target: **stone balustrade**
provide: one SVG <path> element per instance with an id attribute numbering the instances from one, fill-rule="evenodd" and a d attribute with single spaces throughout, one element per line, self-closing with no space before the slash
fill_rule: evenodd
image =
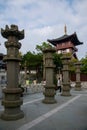
<path id="1" fill-rule="evenodd" d="M 22 86 L 24 89 L 24 94 L 30 94 L 39 93 L 44 91 L 44 84 L 39 83 L 41 84 L 38 84 L 34 85 L 36 84 L 31 84 L 27 86 L 26 85 Z"/>
<path id="2" fill-rule="evenodd" d="M 27 86 L 27 93 L 26 90 L 26 85 L 22 85 L 23 88 L 24 86 L 24 91 L 25 89 L 24 94 L 24 95 L 28 94 L 32 94 L 39 93 L 43 92 L 45 88 L 44 89 L 44 84 L 42 83 L 40 83 L 35 85 L 33 84 L 29 84 L 31 85 Z M 81 82 L 81 86 L 83 89 L 87 89 L 87 81 L 85 82 Z M 3 87 L 4 87 L 6 86 L 1 87 L 0 85 L 0 99 L 1 99 L 3 95 L 2 92 Z M 70 86 L 72 87 L 70 88 L 74 88 L 75 86 L 75 82 L 72 82 Z"/>

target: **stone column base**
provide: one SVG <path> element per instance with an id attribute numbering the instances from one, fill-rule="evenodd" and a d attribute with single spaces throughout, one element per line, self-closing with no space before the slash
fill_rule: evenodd
<path id="1" fill-rule="evenodd" d="M 13 114 L 4 112 L 1 114 L 1 119 L 8 121 L 16 120 L 20 119 L 24 117 L 24 115 L 23 111 L 19 110 L 21 111 L 17 113 L 14 112 L 14 114 L 12 113 Z"/>
<path id="2" fill-rule="evenodd" d="M 76 85 L 75 90 L 77 91 L 81 91 L 83 89 L 81 87 L 77 87 Z"/>
<path id="3" fill-rule="evenodd" d="M 70 92 L 65 91 L 63 92 L 62 92 L 61 96 L 71 96 Z"/>
<path id="4" fill-rule="evenodd" d="M 82 90 L 81 87 L 81 82 L 76 82 L 75 89 L 77 91 L 81 91 Z"/>
<path id="5" fill-rule="evenodd" d="M 3 100 L 2 101 L 2 105 L 4 105 L 4 109 L 5 108 L 2 114 L 1 115 L 1 119 L 9 121 L 10 120 L 17 120 L 24 117 L 24 114 L 20 107 L 21 104 L 22 106 L 23 101 L 20 97 L 20 96 L 22 92 L 21 88 L 8 89 L 6 88 L 4 89 L 3 90 L 3 91 L 5 95 Z"/>
<path id="6" fill-rule="evenodd" d="M 55 86 L 54 85 L 52 86 L 48 87 L 50 86 L 45 87 L 45 91 L 43 93 L 45 97 L 42 102 L 48 104 L 52 104 L 57 103 L 56 99 L 55 98 L 56 91 L 55 90 Z"/>
<path id="7" fill-rule="evenodd" d="M 70 91 L 70 83 L 65 83 L 67 84 L 63 83 L 63 87 L 62 91 L 61 96 L 71 96 Z"/>
<path id="8" fill-rule="evenodd" d="M 52 104 L 57 103 L 56 99 L 55 99 L 51 97 L 44 97 L 46 98 L 42 100 L 43 103 L 48 104 Z"/>

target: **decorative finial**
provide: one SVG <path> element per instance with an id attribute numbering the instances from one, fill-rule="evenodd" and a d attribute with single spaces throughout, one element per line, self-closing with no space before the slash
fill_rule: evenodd
<path id="1" fill-rule="evenodd" d="M 67 29 L 66 24 L 64 27 L 64 32 L 66 36 L 67 33 Z"/>
<path id="2" fill-rule="evenodd" d="M 9 28 L 7 24 L 5 27 L 6 30 L 9 30 Z"/>
<path id="3" fill-rule="evenodd" d="M 11 26 L 11 30 L 17 30 L 18 32 L 18 26 L 13 24 Z"/>

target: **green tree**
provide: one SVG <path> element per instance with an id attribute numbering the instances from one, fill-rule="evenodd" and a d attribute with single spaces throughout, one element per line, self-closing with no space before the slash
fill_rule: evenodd
<path id="1" fill-rule="evenodd" d="M 40 45 L 36 45 L 36 50 L 41 53 L 42 53 L 43 49 L 45 49 L 49 47 L 51 47 L 53 46 L 48 43 L 44 42 Z"/>
<path id="2" fill-rule="evenodd" d="M 78 61 L 78 59 L 72 58 L 71 59 L 69 65 L 69 69 L 70 73 L 75 73 L 75 71 L 76 69 L 74 64 Z"/>
<path id="3" fill-rule="evenodd" d="M 86 73 L 87 75 L 87 54 L 84 59 L 83 57 L 81 60 L 82 65 L 81 66 L 81 71 L 82 73 Z"/>
<path id="4" fill-rule="evenodd" d="M 27 51 L 26 55 L 25 53 L 22 59 L 22 65 L 25 66 L 25 62 L 26 62 L 26 66 L 29 70 L 37 68 L 38 65 L 38 67 L 42 65 L 42 54 L 41 53 L 35 54 L 33 51 L 33 53 L 29 51 L 28 53 Z"/>
<path id="5" fill-rule="evenodd" d="M 35 70 L 36 72 L 36 78 L 39 79 L 37 78 L 42 76 L 42 63 L 43 65 L 42 61 L 43 63 L 42 58 L 43 58 L 42 53 L 37 53 L 37 54 L 34 52 L 29 52 L 31 51 L 27 52 L 27 53 L 23 55 L 21 65 L 23 70 L 24 69 L 26 65 L 28 71 L 30 72 L 31 70 Z M 39 75 L 40 75 L 40 76 L 39 77 Z"/>
<path id="6" fill-rule="evenodd" d="M 55 69 L 56 73 L 59 69 L 62 69 L 62 59 L 61 61 L 62 54 L 60 54 L 54 53 L 53 57 L 54 55 L 54 59 Z"/>

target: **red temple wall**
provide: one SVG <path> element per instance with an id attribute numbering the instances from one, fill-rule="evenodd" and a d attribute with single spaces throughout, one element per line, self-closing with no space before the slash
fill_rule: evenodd
<path id="1" fill-rule="evenodd" d="M 87 74 L 81 73 L 80 76 L 80 80 L 83 81 L 87 81 Z M 74 73 L 72 74 L 70 74 L 70 80 L 72 81 L 76 81 L 76 74 Z"/>

